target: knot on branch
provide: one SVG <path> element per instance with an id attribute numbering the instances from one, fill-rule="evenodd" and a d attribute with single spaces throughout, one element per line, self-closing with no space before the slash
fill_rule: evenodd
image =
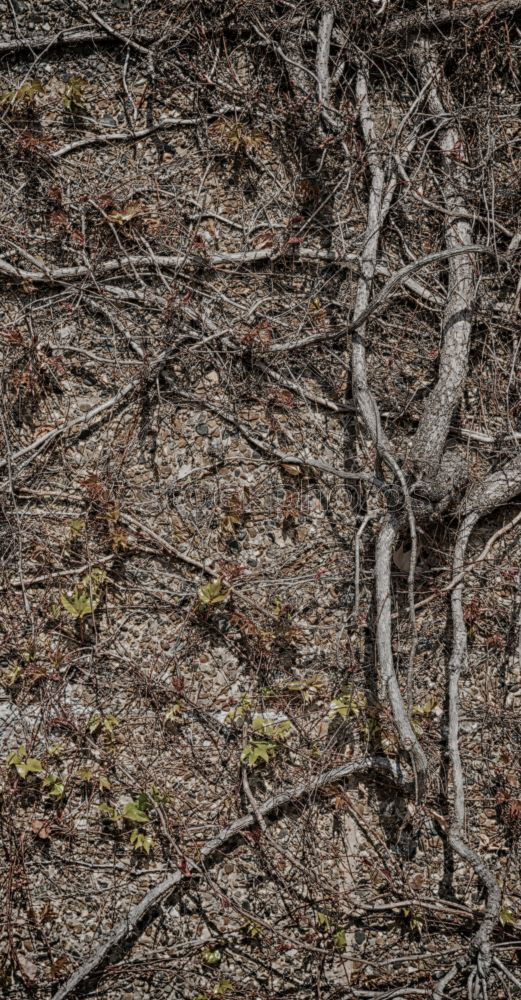
<path id="1" fill-rule="evenodd" d="M 468 481 L 468 466 L 465 456 L 454 450 L 448 450 L 443 456 L 438 469 L 431 476 L 421 478 L 411 488 L 411 499 L 414 507 L 418 506 L 418 514 L 427 514 L 430 506 L 430 517 L 444 512 L 449 507 L 455 493 L 459 492 Z"/>

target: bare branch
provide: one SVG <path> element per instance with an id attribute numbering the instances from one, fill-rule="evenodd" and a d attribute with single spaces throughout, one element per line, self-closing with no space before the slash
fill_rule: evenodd
<path id="1" fill-rule="evenodd" d="M 155 912 L 160 904 L 170 899 L 174 891 L 200 867 L 215 861 L 218 854 L 236 840 L 239 834 L 255 825 L 260 817 L 274 817 L 286 807 L 304 798 L 312 798 L 316 792 L 325 786 L 340 782 L 350 776 L 374 771 L 391 777 L 403 787 L 404 781 L 398 764 L 383 757 L 367 757 L 359 761 L 343 765 L 319 775 L 310 781 L 302 783 L 277 794 L 258 805 L 257 809 L 239 818 L 206 843 L 201 850 L 199 863 L 195 866 L 188 860 L 186 873 L 180 870 L 170 875 L 147 893 L 140 902 L 136 904 L 113 930 L 106 934 L 102 943 L 98 948 L 54 995 L 53 1000 L 66 1000 L 88 979 L 98 972 L 116 949 L 124 947 L 126 942 L 142 927 L 147 917 Z"/>
<path id="2" fill-rule="evenodd" d="M 124 44 L 129 46 L 135 51 L 142 55 L 144 55 L 148 58 L 150 54 L 150 49 L 143 46 L 131 37 L 127 37 L 107 23 L 101 16 L 91 9 L 90 5 L 80 0 L 73 0 L 74 4 L 77 6 L 112 38 Z"/>
<path id="3" fill-rule="evenodd" d="M 332 10 L 325 10 L 322 15 L 319 26 L 316 59 L 316 74 L 318 82 L 318 97 L 320 105 L 328 109 L 330 102 L 330 90 L 331 84 L 329 72 L 329 62 L 331 35 L 334 22 L 334 14 Z"/>
<path id="4" fill-rule="evenodd" d="M 476 291 L 475 265 L 469 253 L 448 257 L 449 280 L 447 300 L 443 320 L 443 340 L 438 381 L 426 402 L 413 444 L 414 460 L 426 480 L 434 478 L 439 468 L 454 410 L 460 398 L 467 372 L 472 322 L 472 313 Z M 468 189 L 469 179 L 464 165 L 463 138 L 449 117 L 448 123 L 438 130 L 437 139 L 443 159 L 443 185 L 446 207 L 451 214 L 446 225 L 445 236 L 448 251 L 472 244 L 472 230 L 463 193 Z M 441 78 L 441 69 L 428 42 L 422 41 L 414 50 L 415 61 L 422 86 L 428 85 L 427 98 L 430 113 L 438 120 L 447 119 L 447 113 L 439 97 L 437 81 Z"/>
<path id="5" fill-rule="evenodd" d="M 106 31 L 96 31 L 91 28 L 80 27 L 76 28 L 64 29 L 51 37 L 47 35 L 37 35 L 26 38 L 9 39 L 0 41 L 0 57 L 9 55 L 47 51 L 57 47 L 106 43 L 108 42 L 126 44 L 130 41 L 137 43 L 153 43 L 157 38 L 146 31 L 136 30 L 128 39 L 121 39 L 113 35 L 108 35 Z"/>
<path id="6" fill-rule="evenodd" d="M 399 687 L 393 663 L 391 613 L 391 591 L 390 587 L 392 556 L 396 546 L 397 534 L 396 526 L 389 516 L 384 522 L 377 539 L 376 546 L 375 574 L 376 584 L 377 644 L 378 653 L 380 693 L 389 699 L 394 720 L 400 739 L 400 743 L 411 756 L 418 782 L 418 792 L 421 797 L 427 773 L 427 760 L 411 724 Z"/>
<path id="7" fill-rule="evenodd" d="M 470 490 L 464 502 L 464 516 L 458 531 L 453 560 L 453 575 L 462 581 L 453 589 L 451 597 L 453 644 L 449 667 L 449 713 L 448 746 L 452 767 L 452 778 L 454 789 L 454 818 L 449 831 L 450 842 L 459 855 L 470 864 L 487 889 L 487 908 L 479 930 L 473 939 L 473 946 L 481 953 L 484 975 L 489 971 L 491 958 L 490 939 L 498 918 L 501 896 L 500 888 L 493 874 L 477 853 L 466 844 L 463 835 L 465 816 L 465 796 L 463 770 L 459 746 L 459 688 L 461 672 L 466 662 L 467 652 L 467 633 L 463 605 L 463 576 L 466 551 L 471 534 L 479 519 L 499 506 L 512 500 L 521 490 L 521 454 L 502 469 L 490 474 L 484 481 Z"/>
<path id="8" fill-rule="evenodd" d="M 511 13 L 519 12 L 520 7 L 519 0 L 488 0 L 478 3 L 468 2 L 434 12 L 426 17 L 423 13 L 411 15 L 407 17 L 397 17 L 393 19 L 385 26 L 384 31 L 386 37 L 398 34 L 406 40 L 409 35 L 415 42 L 419 32 L 426 33 L 431 32 L 435 29 L 447 28 L 455 24 L 471 24 L 479 20 Z"/>
<path id="9" fill-rule="evenodd" d="M 180 127 L 200 126 L 203 119 L 201 115 L 196 118 L 170 118 L 164 119 L 149 127 L 135 132 L 112 132 L 89 136 L 69 143 L 57 150 L 50 152 L 49 156 L 53 160 L 62 159 L 72 154 L 93 146 L 101 147 L 106 146 L 131 143 L 163 131 L 168 131 Z M 205 120 L 209 121 L 238 110 L 232 105 L 225 105 L 220 109 L 209 114 Z"/>

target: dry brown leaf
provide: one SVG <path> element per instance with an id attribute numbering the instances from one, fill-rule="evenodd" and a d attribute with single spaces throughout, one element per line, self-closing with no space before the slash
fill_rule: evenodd
<path id="1" fill-rule="evenodd" d="M 22 953 L 17 953 L 17 962 L 20 970 L 24 978 L 31 983 L 34 983 L 37 979 L 39 971 L 36 965 Z"/>
<path id="2" fill-rule="evenodd" d="M 51 974 L 53 979 L 60 978 L 67 970 L 70 966 L 70 960 L 66 955 L 61 957 L 51 964 Z"/>
<path id="3" fill-rule="evenodd" d="M 108 213 L 107 218 L 118 225 L 123 225 L 134 220 L 135 218 L 144 214 L 146 210 L 146 207 L 143 202 L 137 201 L 130 201 L 123 209 L 119 210 L 115 209 Z"/>
<path id="4" fill-rule="evenodd" d="M 51 904 L 48 900 L 44 905 L 38 916 L 39 922 L 44 923 L 51 922 L 55 918 L 56 914 L 51 905 Z"/>

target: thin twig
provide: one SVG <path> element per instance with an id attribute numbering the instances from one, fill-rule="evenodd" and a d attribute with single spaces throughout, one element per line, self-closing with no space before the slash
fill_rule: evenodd
<path id="1" fill-rule="evenodd" d="M 74 4 L 79 7 L 105 32 L 112 38 L 130 47 L 135 51 L 148 58 L 150 54 L 150 49 L 141 45 L 134 38 L 126 36 L 110 25 L 86 3 L 81 0 L 73 0 Z"/>
<path id="2" fill-rule="evenodd" d="M 160 904 L 166 902 L 177 888 L 189 878 L 198 867 L 215 861 L 224 848 L 233 843 L 242 832 L 248 830 L 258 822 L 256 813 L 252 811 L 234 821 L 204 845 L 200 852 L 198 865 L 187 860 L 185 870 L 172 873 L 154 887 L 132 908 L 115 928 L 105 934 L 102 942 L 94 952 L 54 994 L 53 1000 L 65 1000 L 88 979 L 99 972 L 114 951 L 123 947 L 145 922 L 146 918 L 156 911 Z M 352 775 L 373 772 L 387 775 L 403 786 L 404 782 L 399 765 L 383 757 L 366 757 L 359 761 L 343 765 L 321 774 L 314 778 L 274 795 L 258 806 L 258 814 L 264 818 L 274 817 L 286 807 L 304 798 L 312 798 L 322 787 L 340 782 Z"/>
<path id="3" fill-rule="evenodd" d="M 27 52 L 31 54 L 62 46 L 71 46 L 112 42 L 127 44 L 127 39 L 122 40 L 113 35 L 107 35 L 107 31 L 97 31 L 91 28 L 77 27 L 78 28 L 63 29 L 51 37 L 47 35 L 38 35 L 0 41 L 0 57 L 10 55 L 20 54 Z M 152 43 L 157 39 L 147 31 L 135 30 L 129 40 Z"/>

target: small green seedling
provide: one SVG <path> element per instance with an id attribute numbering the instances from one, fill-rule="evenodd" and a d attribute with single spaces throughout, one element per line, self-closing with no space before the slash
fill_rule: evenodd
<path id="1" fill-rule="evenodd" d="M 324 679 L 318 675 L 296 681 L 292 681 L 284 685 L 285 690 L 294 693 L 299 693 L 305 704 L 315 701 L 321 696 L 324 685 Z"/>
<path id="2" fill-rule="evenodd" d="M 103 818 L 111 822 L 116 823 L 121 819 L 120 814 L 116 808 L 112 805 L 106 802 L 102 802 L 97 805 L 98 811 Z"/>
<path id="3" fill-rule="evenodd" d="M 224 588 L 223 581 L 219 578 L 215 578 L 203 586 L 198 589 L 198 597 L 197 606 L 200 610 L 205 607 L 216 605 L 224 602 L 228 599 L 229 591 Z"/>
<path id="4" fill-rule="evenodd" d="M 90 573 L 85 575 L 70 594 L 60 593 L 60 602 L 63 608 L 71 618 L 81 621 L 96 610 L 101 600 L 101 589 L 106 579 L 106 571 L 95 567 Z"/>
<path id="5" fill-rule="evenodd" d="M 130 835 L 130 842 L 133 846 L 134 850 L 138 850 L 142 851 L 148 855 L 153 845 L 153 840 L 151 836 L 141 832 L 136 826 L 132 831 Z"/>
<path id="6" fill-rule="evenodd" d="M 249 938 L 254 939 L 262 937 L 262 927 L 256 923 L 252 921 L 247 923 L 244 927 L 244 931 Z"/>
<path id="7" fill-rule="evenodd" d="M 318 930 L 323 934 L 328 936 L 334 947 L 342 951 L 346 949 L 347 943 L 346 933 L 344 928 L 335 928 L 327 914 L 318 911 L 316 915 L 316 925 Z"/>
<path id="8" fill-rule="evenodd" d="M 21 106 L 28 106 L 34 103 L 34 100 L 37 94 L 43 91 L 43 85 L 40 80 L 34 79 L 25 82 L 18 88 L 14 90 L 0 92 L 0 106 L 8 105 L 12 107 Z"/>
<path id="9" fill-rule="evenodd" d="M 27 756 L 26 745 L 20 745 L 17 750 L 10 754 L 7 760 L 8 765 L 14 767 L 20 777 L 24 780 L 31 774 L 40 774 L 43 770 L 43 763 L 38 759 Z"/>
<path id="10" fill-rule="evenodd" d="M 122 810 L 121 815 L 122 818 L 135 823 L 142 824 L 148 823 L 150 818 L 148 814 L 140 807 L 141 805 L 139 799 L 125 804 Z"/>
<path id="11" fill-rule="evenodd" d="M 249 714 L 253 704 L 249 694 L 242 694 L 238 705 L 228 712 L 225 718 L 225 721 L 228 725 L 234 722 L 243 721 Z"/>
<path id="12" fill-rule="evenodd" d="M 346 933 L 344 929 L 340 928 L 334 932 L 333 937 L 333 942 L 336 948 L 343 951 L 347 948 L 347 942 Z"/>
<path id="13" fill-rule="evenodd" d="M 101 733 L 109 739 L 113 739 L 115 727 L 119 724 L 119 720 L 112 713 L 102 717 L 100 714 L 94 714 L 89 721 L 87 728 L 88 732 L 93 736 Z"/>
<path id="14" fill-rule="evenodd" d="M 103 818 L 121 828 L 122 821 L 136 824 L 130 832 L 129 841 L 134 850 L 141 851 L 148 855 L 153 847 L 153 838 L 141 828 L 151 821 L 146 808 L 150 808 L 151 802 L 147 795 L 142 794 L 134 801 L 126 803 L 121 811 L 111 804 L 104 802 L 98 804 L 97 809 Z"/>
<path id="15" fill-rule="evenodd" d="M 276 752 L 276 744 L 266 741 L 254 741 L 245 746 L 241 754 L 241 761 L 251 768 L 254 768 L 261 760 L 268 764 Z"/>
<path id="16" fill-rule="evenodd" d="M 54 774 L 48 774 L 43 780 L 42 787 L 48 790 L 48 794 L 53 797 L 58 799 L 61 798 L 64 792 L 65 788 L 63 780 Z"/>
<path id="17" fill-rule="evenodd" d="M 225 997 L 230 990 L 234 989 L 234 985 L 233 982 L 227 979 L 222 979 L 216 986 L 213 991 L 213 995 L 217 997 Z"/>
<path id="18" fill-rule="evenodd" d="M 318 911 L 316 915 L 316 924 L 319 929 L 324 932 L 329 932 L 331 929 L 331 922 L 329 918 L 325 913 Z"/>
<path id="19" fill-rule="evenodd" d="M 402 916 L 406 922 L 410 931 L 415 933 L 416 935 L 421 936 L 423 929 L 423 917 L 416 911 L 409 907 L 405 907 L 400 910 Z"/>
<path id="20" fill-rule="evenodd" d="M 74 114 L 86 113 L 82 103 L 83 98 L 88 85 L 87 81 L 81 77 L 77 76 L 69 79 L 65 87 L 63 98 L 63 106 L 70 112 Z"/>
<path id="21" fill-rule="evenodd" d="M 221 960 L 221 952 L 217 949 L 213 949 L 209 947 L 204 947 L 201 952 L 201 959 L 204 964 L 210 966 L 215 966 L 219 964 Z"/>
<path id="22" fill-rule="evenodd" d="M 261 716 L 255 716 L 252 722 L 252 728 L 253 732 L 261 734 L 273 739 L 283 740 L 287 738 L 293 730 L 293 724 L 288 720 L 283 720 L 279 722 L 272 722 Z"/>
<path id="23" fill-rule="evenodd" d="M 343 719 L 350 717 L 358 718 L 367 708 L 367 698 L 363 692 L 354 690 L 341 693 L 338 697 L 333 700 L 329 714 L 330 719 L 338 715 Z"/>
<path id="24" fill-rule="evenodd" d="M 506 928 L 515 926 L 516 922 L 516 918 L 514 912 L 510 908 L 506 906 L 502 906 L 499 913 L 498 919 L 501 926 Z"/>
<path id="25" fill-rule="evenodd" d="M 81 767 L 76 773 L 76 777 L 81 781 L 91 785 L 95 781 L 97 781 L 100 792 L 107 791 L 111 789 L 111 784 L 108 778 L 103 774 L 95 774 L 90 767 Z"/>
<path id="26" fill-rule="evenodd" d="M 84 518 L 75 518 L 69 522 L 68 531 L 71 541 L 75 541 L 81 538 L 85 535 L 86 524 Z"/>

